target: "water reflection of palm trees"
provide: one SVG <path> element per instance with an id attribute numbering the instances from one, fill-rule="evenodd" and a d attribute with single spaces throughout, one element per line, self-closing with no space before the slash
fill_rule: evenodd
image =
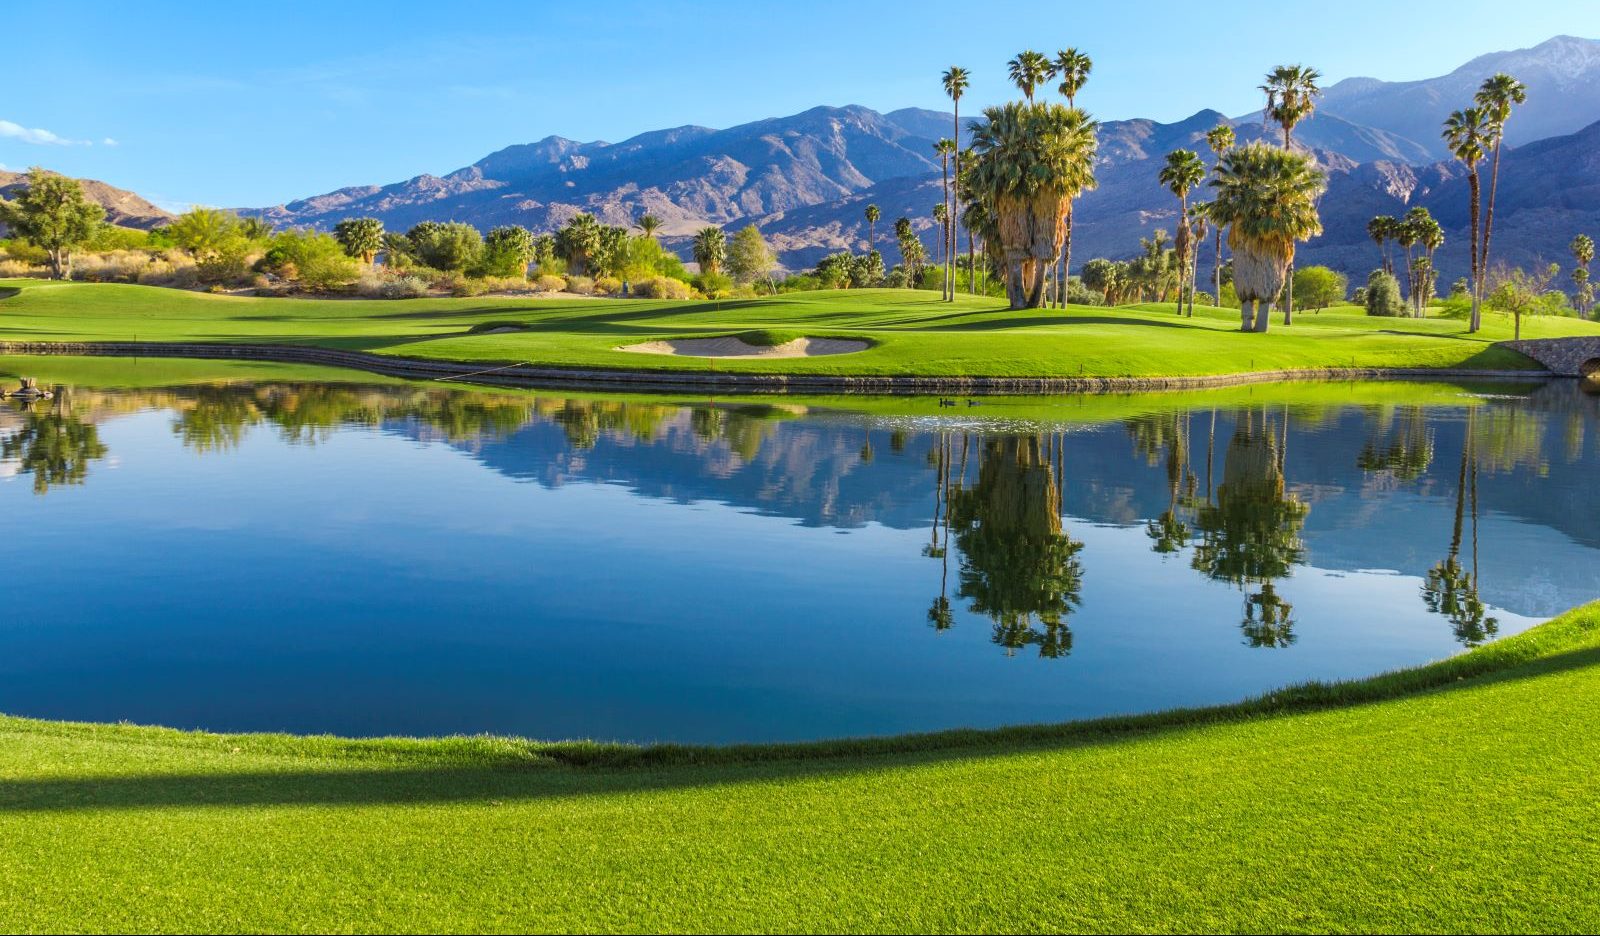
<path id="1" fill-rule="evenodd" d="M 1430 611 L 1443 615 L 1450 621 L 1456 639 L 1467 647 L 1479 646 L 1498 634 L 1498 620 L 1490 615 L 1478 592 L 1478 501 L 1477 412 L 1469 409 L 1456 488 L 1456 499 L 1451 542 L 1446 557 L 1428 571 L 1422 589 L 1423 600 Z M 1471 569 L 1465 568 L 1461 560 L 1465 518 L 1469 501 L 1471 521 Z"/>
<path id="2" fill-rule="evenodd" d="M 1402 407 L 1397 417 L 1393 410 L 1383 411 L 1375 425 L 1375 431 L 1369 434 L 1357 459 L 1357 466 L 1366 472 L 1387 472 L 1399 481 L 1412 481 L 1424 474 L 1432 463 L 1434 452 L 1434 434 L 1428 423 L 1425 411 L 1419 406 Z"/>
<path id="3" fill-rule="evenodd" d="M 1305 548 L 1299 534 L 1310 508 L 1287 491 L 1284 472 L 1287 441 L 1288 413 L 1284 412 L 1281 438 L 1268 416 L 1248 410 L 1240 414 L 1225 454 L 1222 482 L 1196 513 L 1195 526 L 1200 536 L 1192 560 L 1193 568 L 1214 579 L 1231 583 L 1247 593 L 1241 627 L 1247 644 L 1254 647 L 1286 647 L 1294 642 L 1293 606 L 1277 590 L 1276 581 L 1291 575 L 1294 566 L 1305 563 Z"/>
<path id="4" fill-rule="evenodd" d="M 1056 436 L 995 436 L 983 440 L 977 479 L 970 489 L 965 484 L 965 436 L 960 478 L 952 480 L 948 468 L 951 462 L 949 447 L 945 445 L 940 476 L 944 492 L 944 520 L 962 554 L 957 595 L 968 600 L 970 610 L 990 617 L 993 641 L 1012 653 L 1031 645 L 1045 658 L 1063 657 L 1071 651 L 1072 637 L 1067 620 L 1080 601 L 1083 571 L 1078 555 L 1084 545 L 1062 532 L 1062 493 L 1058 481 L 1062 454 L 1061 439 Z M 948 626 L 947 597 L 943 591 L 928 615 L 934 626 Z M 947 562 L 948 538 L 940 559 Z"/>

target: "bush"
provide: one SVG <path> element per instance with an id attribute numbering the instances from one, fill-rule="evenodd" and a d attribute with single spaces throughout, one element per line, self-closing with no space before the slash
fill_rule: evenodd
<path id="1" fill-rule="evenodd" d="M 43 269 L 26 261 L 8 258 L 0 261 L 0 278 L 30 278 L 43 274 Z"/>
<path id="2" fill-rule="evenodd" d="M 1399 284 L 1396 278 L 1380 269 L 1374 271 L 1368 278 L 1365 289 L 1365 308 L 1368 315 L 1387 317 L 1402 317 L 1408 314 L 1407 306 L 1401 296 Z"/>
<path id="3" fill-rule="evenodd" d="M 48 260 L 49 254 L 44 248 L 38 247 L 18 238 L 3 242 L 5 254 L 9 259 L 34 266 L 44 266 Z"/>
<path id="4" fill-rule="evenodd" d="M 103 253 L 83 255 L 75 258 L 72 275 L 73 279 L 97 283 L 114 282 L 135 283 L 139 275 L 152 261 L 151 255 L 145 252 L 116 250 Z"/>
<path id="5" fill-rule="evenodd" d="M 537 290 L 543 292 L 560 292 L 566 288 L 566 281 L 563 276 L 548 274 L 541 274 L 534 281 L 534 285 Z"/>
<path id="6" fill-rule="evenodd" d="M 707 298 L 718 299 L 727 297 L 733 288 L 733 282 L 731 278 L 723 274 L 717 273 L 704 273 L 695 277 L 692 282 L 694 287 L 698 290 Z"/>
<path id="7" fill-rule="evenodd" d="M 357 284 L 356 289 L 359 294 L 368 298 L 395 299 L 421 298 L 429 295 L 430 290 L 428 280 L 412 274 L 397 274 L 369 272 L 362 275 Z"/>
<path id="8" fill-rule="evenodd" d="M 681 300 L 690 298 L 691 292 L 689 285 L 679 280 L 664 276 L 658 276 L 643 281 L 634 285 L 634 294 L 639 297 L 644 298 Z"/>
<path id="9" fill-rule="evenodd" d="M 603 295 L 620 295 L 622 287 L 622 281 L 616 277 L 608 276 L 602 276 L 595 279 L 594 286 L 596 292 Z"/>
<path id="10" fill-rule="evenodd" d="M 464 277 L 457 277 L 450 289 L 450 294 L 454 297 L 460 298 L 478 296 L 489 291 L 489 285 L 483 279 Z"/>
<path id="11" fill-rule="evenodd" d="M 173 251 L 162 257 L 153 258 L 137 276 L 137 282 L 144 285 L 162 286 L 176 288 L 191 288 L 198 283 L 198 274 L 196 266 L 186 255 Z"/>
<path id="12" fill-rule="evenodd" d="M 569 292 L 582 295 L 591 295 L 594 291 L 594 280 L 585 276 L 569 276 L 565 277 L 565 289 Z"/>
<path id="13" fill-rule="evenodd" d="M 461 222 L 439 223 L 425 222 L 412 228 L 408 235 L 416 256 L 424 263 L 437 269 L 459 272 L 475 266 L 483 254 L 484 244 L 482 236 L 475 227 Z"/>
<path id="14" fill-rule="evenodd" d="M 360 268 L 357 261 L 347 255 L 339 241 L 330 234 L 308 231 L 290 231 L 272 236 L 271 245 L 258 265 L 262 271 L 275 273 L 283 278 L 293 280 L 306 289 L 314 291 L 329 291 L 347 286 L 358 279 Z"/>

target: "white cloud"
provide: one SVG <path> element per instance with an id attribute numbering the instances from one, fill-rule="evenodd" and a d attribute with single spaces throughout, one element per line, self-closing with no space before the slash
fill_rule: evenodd
<path id="1" fill-rule="evenodd" d="M 38 128 L 28 128 L 7 120 L 0 120 L 0 138 L 14 139 L 26 143 L 41 145 L 88 145 L 83 141 L 69 140 L 47 130 Z"/>
<path id="2" fill-rule="evenodd" d="M 102 145 L 109 147 L 116 147 L 120 145 L 118 141 L 113 138 L 107 137 L 102 140 Z"/>

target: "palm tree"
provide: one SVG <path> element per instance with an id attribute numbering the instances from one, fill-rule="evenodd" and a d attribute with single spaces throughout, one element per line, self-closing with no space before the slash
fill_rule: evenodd
<path id="1" fill-rule="evenodd" d="M 1190 225 L 1192 238 L 1191 242 L 1194 246 L 1193 260 L 1190 265 L 1188 291 L 1189 297 L 1188 316 L 1193 317 L 1198 274 L 1199 245 L 1203 243 L 1210 228 L 1212 202 L 1197 202 L 1189 205 Z"/>
<path id="2" fill-rule="evenodd" d="M 1217 190 L 1211 211 L 1213 223 L 1229 226 L 1228 244 L 1234 255 L 1234 283 L 1241 302 L 1242 330 L 1267 331 L 1271 304 L 1282 295 L 1297 244 L 1322 232 L 1316 201 L 1325 189 L 1325 178 L 1306 155 L 1257 143 L 1232 148 L 1223 157 L 1211 185 Z M 1258 309 L 1252 324 L 1252 305 Z"/>
<path id="3" fill-rule="evenodd" d="M 864 212 L 864 216 L 869 225 L 869 254 L 876 251 L 875 242 L 875 225 L 882 215 L 878 205 L 869 203 L 866 207 Z"/>
<path id="4" fill-rule="evenodd" d="M 1474 293 L 1481 294 L 1486 281 L 1490 246 L 1496 204 L 1499 172 L 1505 128 L 1514 107 L 1526 103 L 1527 90 L 1524 84 L 1506 73 L 1498 73 L 1484 81 L 1475 97 L 1475 104 L 1486 113 L 1492 154 L 1490 189 L 1485 212 L 1481 246 L 1478 250 L 1478 266 L 1479 280 Z"/>
<path id="5" fill-rule="evenodd" d="M 1207 144 L 1214 156 L 1213 173 L 1218 169 L 1223 154 L 1234 146 L 1236 139 L 1233 127 L 1227 124 L 1219 124 L 1206 133 Z M 1223 224 L 1214 224 L 1214 289 L 1218 305 L 1221 305 L 1221 276 L 1223 257 L 1222 242 Z"/>
<path id="6" fill-rule="evenodd" d="M 1197 152 L 1181 149 L 1172 152 L 1167 155 L 1165 164 L 1159 173 L 1157 180 L 1176 196 L 1180 203 L 1180 213 L 1177 230 L 1176 248 L 1179 267 L 1180 287 L 1178 295 L 1178 312 L 1182 315 L 1185 291 L 1189 288 L 1190 255 L 1193 233 L 1190 224 L 1188 200 L 1188 194 L 1204 180 L 1206 173 L 1205 167 Z"/>
<path id="7" fill-rule="evenodd" d="M 941 262 L 944 266 L 942 286 L 942 299 L 952 300 L 954 293 L 953 268 L 950 261 L 953 250 L 949 226 L 945 223 L 949 216 L 949 206 L 951 202 L 951 181 L 950 170 L 952 157 L 957 156 L 958 148 L 954 139 L 945 138 L 937 141 L 934 146 L 935 152 L 940 156 L 943 170 L 943 200 L 935 215 L 941 226 Z"/>
<path id="8" fill-rule="evenodd" d="M 1041 307 L 1048 264 L 1061 252 L 1074 197 L 1095 184 L 1094 163 L 1097 148 L 1096 123 L 1079 109 L 1053 104 L 1032 105 L 1016 102 L 984 110 L 984 120 L 973 127 L 973 188 L 993 212 L 998 244 L 1007 268 L 1007 294 L 1012 309 Z"/>
<path id="9" fill-rule="evenodd" d="M 1455 157 L 1466 167 L 1469 186 L 1470 241 L 1469 246 L 1472 292 L 1469 331 L 1477 332 L 1481 324 L 1481 300 L 1483 279 L 1480 275 L 1479 262 L 1481 187 L 1478 165 L 1485 159 L 1491 130 L 1488 115 L 1482 108 L 1475 107 L 1455 111 L 1446 119 L 1442 136 Z"/>
<path id="10" fill-rule="evenodd" d="M 1381 261 L 1381 266 L 1384 272 L 1392 274 L 1392 268 L 1387 245 L 1394 236 L 1397 219 L 1391 216 L 1379 215 L 1369 221 L 1366 229 L 1369 236 L 1380 249 Z"/>
<path id="11" fill-rule="evenodd" d="M 1416 243 L 1424 249 L 1424 255 L 1417 260 L 1417 268 L 1413 312 L 1415 317 L 1424 317 L 1427 300 L 1434 292 L 1433 285 L 1437 275 L 1433 260 L 1436 250 L 1443 245 L 1445 239 L 1442 227 L 1425 207 L 1417 206 L 1407 212 L 1406 223 L 1412 230 Z"/>
<path id="12" fill-rule="evenodd" d="M 1010 79 L 1023 93 L 1029 105 L 1034 104 L 1034 92 L 1037 87 L 1047 82 L 1054 73 L 1054 67 L 1048 57 L 1036 51 L 1028 50 L 1018 54 L 1008 64 L 1008 74 Z"/>
<path id="13" fill-rule="evenodd" d="M 642 232 L 643 236 L 648 237 L 653 237 L 656 231 L 660 228 L 662 223 L 660 218 L 651 214 L 645 214 L 638 218 L 634 226 Z"/>
<path id="14" fill-rule="evenodd" d="M 941 76 L 944 89 L 954 105 L 953 140 L 956 146 L 954 154 L 954 176 L 959 181 L 961 174 L 961 166 L 959 102 L 970 82 L 969 73 L 959 66 L 952 66 Z M 960 219 L 959 184 L 953 188 L 947 188 L 947 198 L 951 199 L 951 215 L 958 223 Z M 955 285 L 954 262 L 953 257 L 950 262 L 949 285 L 949 300 L 953 302 Z M 952 226 L 951 243 L 951 255 L 955 252 L 956 228 Z M 972 275 L 969 269 L 969 292 L 973 290 Z M 969 254 L 970 250 L 970 235 L 969 231 Z"/>
<path id="15" fill-rule="evenodd" d="M 1264 116 L 1282 127 L 1284 149 L 1292 148 L 1292 130 L 1299 122 L 1312 116 L 1322 92 L 1318 84 L 1322 75 L 1315 69 L 1301 65 L 1277 66 L 1267 77 L 1265 84 L 1260 87 L 1267 97 Z M 1285 326 L 1292 325 L 1293 317 L 1292 289 L 1283 297 Z M 1287 273 L 1290 282 L 1294 279 L 1292 261 Z"/>
<path id="16" fill-rule="evenodd" d="M 692 244 L 693 257 L 703 275 L 715 275 L 719 272 L 726 255 L 726 239 L 721 227 L 709 226 L 698 231 L 694 236 Z"/>
<path id="17" fill-rule="evenodd" d="M 1059 51 L 1054 62 L 1054 72 L 1062 79 L 1057 91 L 1067 98 L 1069 107 L 1075 107 L 1075 97 L 1087 81 L 1093 67 L 1092 58 L 1074 48 Z"/>
<path id="18" fill-rule="evenodd" d="M 1572 275 L 1576 288 L 1575 305 L 1580 314 L 1587 315 L 1593 303 L 1593 290 L 1589 283 L 1590 277 L 1589 265 L 1594 259 L 1596 250 L 1594 240 L 1584 233 L 1575 236 L 1568 248 L 1576 260 Z"/>
<path id="19" fill-rule="evenodd" d="M 1412 223 L 1408 213 L 1408 217 L 1397 222 L 1394 231 L 1394 238 L 1397 244 L 1405 251 L 1407 279 L 1407 297 L 1415 297 L 1417 272 L 1413 253 L 1413 249 L 1421 232 L 1416 224 Z"/>

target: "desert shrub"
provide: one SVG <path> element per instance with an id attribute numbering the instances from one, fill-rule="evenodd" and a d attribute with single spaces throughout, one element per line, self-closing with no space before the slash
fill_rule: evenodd
<path id="1" fill-rule="evenodd" d="M 533 281 L 533 285 L 536 290 L 543 292 L 559 292 L 565 289 L 566 282 L 564 277 L 547 273 L 538 275 Z"/>
<path id="2" fill-rule="evenodd" d="M 1374 270 L 1368 278 L 1365 289 L 1364 303 L 1367 314 L 1372 316 L 1397 317 L 1408 315 L 1408 309 L 1401 295 L 1399 284 L 1396 278 L 1380 269 Z"/>
<path id="3" fill-rule="evenodd" d="M 642 298 L 667 299 L 689 299 L 691 292 L 689 285 L 679 280 L 664 276 L 659 276 L 644 280 L 634 285 L 634 294 Z"/>
<path id="4" fill-rule="evenodd" d="M 73 278 L 87 282 L 136 282 L 139 274 L 152 262 L 151 254 L 141 251 L 130 251 L 116 250 L 103 253 L 86 254 L 76 257 L 73 269 Z"/>
<path id="5" fill-rule="evenodd" d="M 9 259 L 34 266 L 42 266 L 46 264 L 49 256 L 48 251 L 19 238 L 4 241 L 0 241 L 5 255 Z"/>
<path id="6" fill-rule="evenodd" d="M 195 264 L 199 283 L 217 285 L 238 284 L 244 282 L 251 271 L 250 245 L 241 238 L 227 243 L 215 251 L 206 255 Z"/>
<path id="7" fill-rule="evenodd" d="M 359 295 L 369 298 L 392 299 L 420 298 L 429 295 L 430 289 L 426 279 L 410 274 L 398 274 L 383 272 L 370 271 L 361 275 L 356 285 L 356 290 Z"/>
<path id="8" fill-rule="evenodd" d="M 796 274 L 788 277 L 779 284 L 779 292 L 814 291 L 822 288 L 821 282 L 816 276 L 808 274 Z"/>
<path id="9" fill-rule="evenodd" d="M 566 291 L 582 295 L 591 295 L 594 291 L 594 280 L 585 276 L 569 276 L 565 277 L 565 287 Z"/>
<path id="10" fill-rule="evenodd" d="M 270 272 L 299 283 L 303 288 L 314 291 L 329 291 L 346 286 L 356 281 L 360 273 L 359 263 L 347 255 L 337 239 L 326 233 L 296 230 L 273 235 L 269 248 L 258 265 L 262 272 Z"/>
<path id="11" fill-rule="evenodd" d="M 602 276 L 595 279 L 594 286 L 596 292 L 603 295 L 619 295 L 622 290 L 622 281 L 616 277 L 608 276 Z"/>
<path id="12" fill-rule="evenodd" d="M 26 261 L 8 258 L 0 261 L 0 278 L 28 278 L 43 274 L 43 269 Z"/>
<path id="13" fill-rule="evenodd" d="M 144 285 L 161 286 L 176 288 L 191 288 L 198 283 L 198 273 L 196 265 L 186 256 L 174 251 L 162 256 L 155 257 L 137 274 L 137 282 Z"/>
<path id="14" fill-rule="evenodd" d="M 459 298 L 478 296 L 490 291 L 488 285 L 483 279 L 467 277 L 457 277 L 450 289 L 451 296 Z"/>

